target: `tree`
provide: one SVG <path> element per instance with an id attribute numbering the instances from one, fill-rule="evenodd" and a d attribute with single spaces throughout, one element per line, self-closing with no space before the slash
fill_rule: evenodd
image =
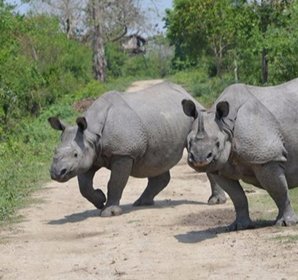
<path id="1" fill-rule="evenodd" d="M 274 48 L 274 44 L 273 46 L 268 45 L 268 41 L 272 43 L 270 31 L 273 27 L 276 31 L 278 28 L 282 34 L 282 30 L 286 28 L 290 14 L 287 11 L 290 7 L 293 1 L 289 0 L 262 0 L 258 1 L 254 0 L 251 6 L 258 18 L 258 26 L 260 34 L 260 38 L 261 48 L 261 80 L 262 84 L 266 84 L 268 82 L 269 70 L 269 59 L 268 57 L 270 49 L 272 50 Z"/>
<path id="2" fill-rule="evenodd" d="M 81 1 L 77 0 L 27 0 L 33 4 L 36 12 L 47 13 L 58 16 L 61 25 L 69 38 L 74 38 L 90 44 L 93 54 L 93 70 L 95 79 L 101 81 L 105 81 L 106 77 L 106 61 L 105 48 L 108 43 L 120 40 L 129 32 L 134 33 L 140 32 L 146 28 L 146 20 L 141 11 L 139 0 L 85 0 Z"/>
<path id="3" fill-rule="evenodd" d="M 298 5 L 292 0 L 225 0 L 221 1 L 209 0 L 174 0 L 174 8 L 167 12 L 166 23 L 168 29 L 167 36 L 175 47 L 175 59 L 176 65 L 182 61 L 182 65 L 197 65 L 202 62 L 204 57 L 211 58 L 212 63 L 208 67 L 215 66 L 214 74 L 219 75 L 224 72 L 234 71 L 235 81 L 241 80 L 245 82 L 266 84 L 280 80 L 275 76 L 270 79 L 270 73 L 277 73 L 277 68 L 281 69 L 281 64 L 286 61 L 292 66 L 288 69 L 296 69 L 293 64 L 297 61 L 294 50 L 298 50 L 295 46 L 297 32 L 293 26 L 297 26 L 297 11 L 293 8 Z M 284 77 L 288 71 L 282 66 Z M 288 54 L 291 60 L 286 59 Z M 278 61 L 279 66 L 275 67 Z"/>
<path id="4" fill-rule="evenodd" d="M 93 64 L 93 71 L 95 79 L 101 81 L 105 81 L 106 77 L 106 65 L 105 48 L 104 41 L 103 24 L 104 20 L 103 17 L 105 8 L 103 4 L 107 4 L 103 1 L 91 0 L 89 3 L 89 15 L 91 15 L 92 22 L 91 27 L 92 25 L 92 33 L 91 38 L 92 42 Z"/>
<path id="5" fill-rule="evenodd" d="M 234 43 L 235 23 L 236 10 L 232 3 L 234 1 L 228 0 L 217 1 L 211 0 L 175 0 L 173 10 L 167 10 L 166 25 L 168 29 L 167 36 L 176 48 L 176 56 L 183 60 L 187 59 L 191 60 L 191 64 L 196 64 L 199 56 L 205 53 L 210 54 L 216 67 L 216 74 L 221 75 L 224 56 L 227 51 Z"/>
<path id="6" fill-rule="evenodd" d="M 95 80 L 105 81 L 106 77 L 106 65 L 107 65 L 105 53 L 105 47 L 107 43 L 118 41 L 126 35 L 128 31 L 133 32 L 139 32 L 144 26 L 144 17 L 142 16 L 138 1 L 132 0 L 124 0 L 120 1 L 114 0 L 92 0 L 88 2 L 87 13 L 88 26 L 87 37 L 92 42 L 93 62 L 93 69 Z"/>
<path id="7" fill-rule="evenodd" d="M 78 38 L 83 31 L 84 27 L 84 11 L 86 6 L 87 0 L 26 0 L 21 0 L 30 3 L 31 7 L 31 14 L 44 14 L 50 16 L 54 16 L 58 18 L 61 25 L 62 29 L 67 35 L 68 38 Z"/>

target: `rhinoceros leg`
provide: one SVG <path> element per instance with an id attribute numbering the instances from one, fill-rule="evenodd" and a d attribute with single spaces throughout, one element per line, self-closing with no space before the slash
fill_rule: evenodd
<path id="1" fill-rule="evenodd" d="M 234 206 L 236 213 L 236 218 L 234 222 L 229 226 L 229 230 L 233 231 L 234 230 L 239 230 L 243 229 L 252 228 L 253 226 L 252 222 L 249 216 L 248 205 L 247 197 L 246 196 L 243 190 L 243 189 L 238 181 L 229 179 L 219 175 L 212 175 L 216 181 L 227 193 L 230 197 L 234 205 Z"/>
<path id="2" fill-rule="evenodd" d="M 106 217 L 114 216 L 122 214 L 122 210 L 119 205 L 123 190 L 127 182 L 130 175 L 133 163 L 133 159 L 129 157 L 120 156 L 116 157 L 112 160 L 111 167 L 111 173 L 110 178 L 108 183 L 108 187 L 107 202 L 104 210 L 102 211 L 101 216 Z"/>
<path id="3" fill-rule="evenodd" d="M 98 209 L 102 209 L 106 200 L 106 198 L 103 192 L 99 189 L 94 190 L 93 185 L 93 179 L 95 172 L 96 171 L 91 170 L 83 174 L 79 175 L 78 174 L 78 179 L 80 191 L 83 197 L 84 197 L 89 201 L 95 205 Z"/>
<path id="4" fill-rule="evenodd" d="M 208 204 L 211 205 L 219 204 L 223 204 L 225 203 L 227 199 L 225 193 L 222 188 L 218 185 L 214 178 L 212 174 L 207 173 L 207 176 L 209 180 L 211 187 L 211 195 L 208 200 Z"/>
<path id="5" fill-rule="evenodd" d="M 170 180 L 170 172 L 168 171 L 158 176 L 148 178 L 148 184 L 146 188 L 138 200 L 135 201 L 133 205 L 136 206 L 154 205 L 154 197 L 165 188 L 168 184 Z"/>
<path id="6" fill-rule="evenodd" d="M 277 206 L 279 211 L 276 220 L 276 225 L 283 225 L 287 226 L 292 225 L 298 223 L 298 218 L 293 209 L 290 202 L 288 191 L 288 186 L 284 171 L 284 167 L 283 169 L 278 162 L 273 162 L 260 166 L 253 167 L 258 180 L 262 186 L 269 194 L 275 202 Z"/>

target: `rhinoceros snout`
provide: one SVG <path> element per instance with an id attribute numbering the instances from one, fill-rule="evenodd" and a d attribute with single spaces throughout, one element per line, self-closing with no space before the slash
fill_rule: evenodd
<path id="1" fill-rule="evenodd" d="M 56 180 L 54 181 L 64 182 L 68 180 L 67 175 L 67 170 L 66 168 L 60 169 L 58 169 L 53 167 L 50 169 L 50 173 L 51 179 Z"/>
<path id="2" fill-rule="evenodd" d="M 195 168 L 197 168 L 201 169 L 209 165 L 210 164 L 210 160 L 211 156 L 209 155 L 208 154 L 207 158 L 203 157 L 199 157 L 195 155 L 196 154 L 190 151 L 188 157 L 188 163 Z"/>

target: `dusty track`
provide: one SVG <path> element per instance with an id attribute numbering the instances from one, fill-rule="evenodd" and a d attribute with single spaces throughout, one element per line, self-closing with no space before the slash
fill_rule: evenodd
<path id="1" fill-rule="evenodd" d="M 24 280 L 47 279 L 85 279 L 125 279 L 130 280 L 153 279 L 285 279 L 298 279 L 298 243 L 287 243 L 279 241 L 278 236 L 296 234 L 297 227 L 285 228 L 268 227 L 239 232 L 225 232 L 225 226 L 234 220 L 234 214 L 230 200 L 226 205 L 208 206 L 206 202 L 211 191 L 205 176 L 195 173 L 188 167 L 184 159 L 171 171 L 172 179 L 168 187 L 157 197 L 155 206 L 151 207 L 134 208 L 131 204 L 136 200 L 146 186 L 146 180 L 130 178 L 121 202 L 125 211 L 121 217 L 101 218 L 98 211 L 80 195 L 76 178 L 64 184 L 51 182 L 33 195 L 38 200 L 33 205 L 20 211 L 24 218 L 22 222 L 0 231 L 0 279 L 20 279 Z M 105 191 L 110 171 L 102 169 L 96 174 L 95 184 Z"/>

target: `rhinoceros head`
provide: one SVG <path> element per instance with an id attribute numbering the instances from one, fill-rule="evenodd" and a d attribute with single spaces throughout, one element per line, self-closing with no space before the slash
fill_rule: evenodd
<path id="1" fill-rule="evenodd" d="M 221 124 L 223 119 L 228 115 L 229 109 L 229 104 L 226 102 L 221 102 L 217 104 L 216 112 L 210 112 L 197 110 L 196 106 L 192 100 L 183 100 L 182 105 L 184 112 L 187 116 L 193 117 L 194 121 L 192 130 L 189 134 L 187 139 L 188 163 L 191 167 L 200 172 L 213 172 L 220 169 L 224 163 L 226 163 L 229 157 L 231 149 L 231 142 L 228 135 L 224 130 Z"/>
<path id="2" fill-rule="evenodd" d="M 94 139 L 92 139 L 92 135 L 87 129 L 87 120 L 83 117 L 78 117 L 76 123 L 78 124 L 74 126 L 67 126 L 62 123 L 57 117 L 52 117 L 48 119 L 50 124 L 54 129 L 62 131 L 61 139 L 61 143 L 55 150 L 51 167 L 50 172 L 52 180 L 53 179 L 60 182 L 66 182 L 71 178 L 85 172 L 90 169 L 94 161 L 95 155 Z"/>

